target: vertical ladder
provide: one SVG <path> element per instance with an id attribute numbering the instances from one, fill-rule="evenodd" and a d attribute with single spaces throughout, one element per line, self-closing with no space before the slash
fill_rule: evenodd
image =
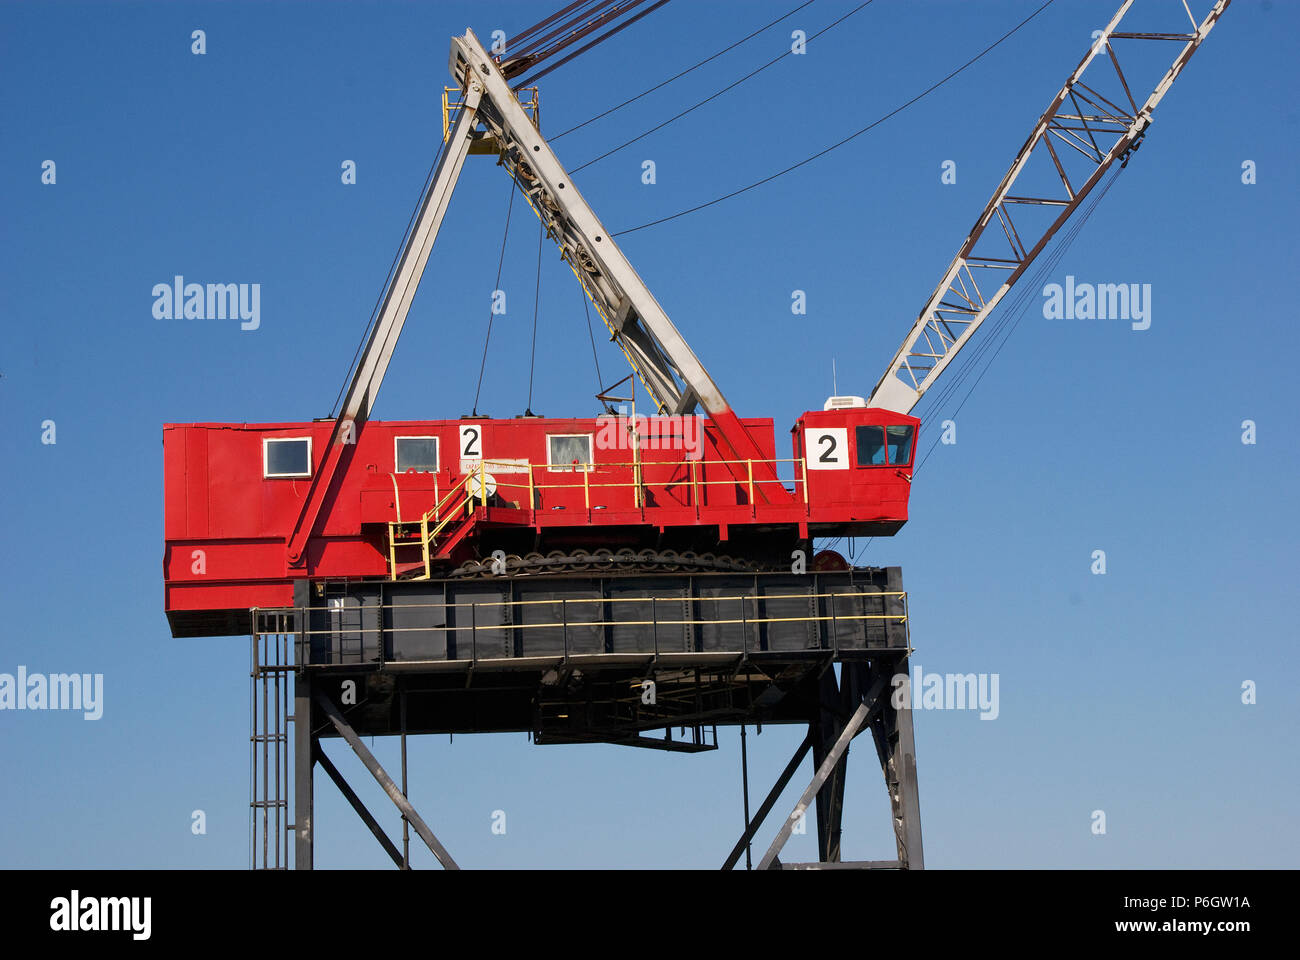
<path id="1" fill-rule="evenodd" d="M 289 865 L 288 845 L 289 841 L 288 795 L 290 790 L 288 733 L 290 673 L 293 669 L 289 655 L 292 614 L 287 611 L 260 611 L 251 610 L 252 621 L 250 822 L 250 868 L 255 869 L 287 869 Z"/>

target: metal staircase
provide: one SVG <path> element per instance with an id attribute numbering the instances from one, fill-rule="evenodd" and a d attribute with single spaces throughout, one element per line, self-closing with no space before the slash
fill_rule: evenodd
<path id="1" fill-rule="evenodd" d="M 475 524 L 475 507 L 485 507 L 488 495 L 486 474 L 481 463 L 478 470 L 468 473 L 417 520 L 405 521 L 401 518 L 400 500 L 396 500 L 397 519 L 388 523 L 389 580 L 405 579 L 426 580 L 432 576 L 432 560 L 448 558 L 452 551 L 471 531 Z M 419 550 L 418 560 L 408 556 L 415 549 Z M 399 553 L 408 554 L 405 559 L 399 557 Z"/>

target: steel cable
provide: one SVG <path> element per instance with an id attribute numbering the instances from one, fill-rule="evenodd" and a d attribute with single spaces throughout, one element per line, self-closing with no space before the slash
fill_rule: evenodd
<path id="1" fill-rule="evenodd" d="M 616 232 L 612 236 L 622 236 L 668 222 L 715 205 L 773 181 L 818 159 L 841 147 L 908 108 L 967 69 L 1021 29 L 1056 1 L 1047 0 L 1039 8 L 976 55 L 916 96 L 864 127 L 816 153 L 766 177 L 726 194 L 667 216 Z"/>

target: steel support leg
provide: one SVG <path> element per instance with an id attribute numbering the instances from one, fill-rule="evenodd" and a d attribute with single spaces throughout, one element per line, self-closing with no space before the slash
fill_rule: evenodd
<path id="1" fill-rule="evenodd" d="M 897 829 L 900 863 L 907 869 L 924 869 L 916 757 L 911 706 L 909 702 L 903 709 L 895 711 L 896 737 L 892 759 L 895 782 L 891 786 L 891 794 L 896 789 L 898 796 L 898 816 L 901 821 Z M 906 674 L 910 668 L 905 656 L 899 662 L 897 670 Z"/>
<path id="2" fill-rule="evenodd" d="M 310 675 L 302 666 L 305 655 L 302 632 L 294 638 L 299 657 L 294 684 L 294 811 L 295 869 L 308 870 L 313 869 L 313 785 L 316 739 L 313 733 L 313 711 Z"/>
<path id="3" fill-rule="evenodd" d="M 899 863 L 903 869 L 923 869 L 924 865 L 919 806 L 919 797 L 910 696 L 900 708 L 895 708 L 892 696 L 885 699 L 879 712 L 872 720 L 871 729 L 889 795 Z M 877 680 L 896 674 L 908 675 L 909 660 L 904 656 L 897 659 L 873 662 Z"/>
<path id="4" fill-rule="evenodd" d="M 311 659 L 310 640 L 307 621 L 307 609 L 310 603 L 310 585 L 305 579 L 294 583 L 294 711 L 293 715 L 294 737 L 294 820 L 295 870 L 312 870 L 314 865 L 313 821 L 314 815 L 314 769 L 316 754 L 315 720 L 310 673 L 306 668 Z"/>
<path id="5" fill-rule="evenodd" d="M 842 723 L 856 705 L 850 700 L 851 684 L 849 674 L 851 664 L 846 663 L 840 666 L 844 682 L 838 683 L 833 669 L 827 669 L 822 675 L 820 682 L 820 703 L 819 718 L 810 725 L 810 733 L 813 737 L 813 755 L 814 769 L 819 768 L 842 730 Z M 818 835 L 818 855 L 821 862 L 836 862 L 840 860 L 843 802 L 849 750 L 847 746 L 827 781 L 817 794 L 815 803 Z"/>

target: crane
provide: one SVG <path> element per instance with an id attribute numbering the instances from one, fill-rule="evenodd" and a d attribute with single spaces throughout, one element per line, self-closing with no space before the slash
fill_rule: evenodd
<path id="1" fill-rule="evenodd" d="M 169 424 L 164 426 L 167 611 L 175 636 L 243 632 L 249 608 L 289 604 L 294 580 L 371 577 L 497 576 L 593 569 L 722 570 L 771 569 L 817 537 L 894 534 L 906 523 L 919 421 L 911 411 L 1116 162 L 1123 166 L 1145 137 L 1153 112 L 1231 1 L 1217 0 L 1199 23 L 1184 2 L 1191 29 L 1161 33 L 1125 32 L 1119 27 L 1134 0 L 1125 0 L 1048 105 L 868 398 L 832 397 L 793 425 L 791 458 L 777 458 L 772 420 L 741 418 L 585 198 L 541 130 L 527 83 L 553 68 L 541 64 L 572 44 L 605 30 L 565 61 L 667 2 L 605 0 L 595 5 L 573 4 L 522 34 L 500 54 L 490 53 L 471 30 L 452 38 L 448 65 L 457 99 L 444 101 L 444 142 L 359 357 L 349 376 L 339 417 L 306 424 Z M 672 422 L 678 447 L 647 451 L 637 417 L 373 422 L 371 413 L 467 157 L 476 152 L 493 155 L 535 212 L 661 416 Z M 1144 100 L 1136 99 L 1116 51 L 1116 41 L 1179 44 L 1171 65 Z M 1015 192 L 1032 157 L 1048 158 L 1060 190 Z M 1055 213 L 1045 226 L 1028 227 L 1028 207 Z M 1108 69 L 1120 92 L 1103 93 L 1097 75 Z M 190 561 L 202 552 L 203 571 Z"/>

